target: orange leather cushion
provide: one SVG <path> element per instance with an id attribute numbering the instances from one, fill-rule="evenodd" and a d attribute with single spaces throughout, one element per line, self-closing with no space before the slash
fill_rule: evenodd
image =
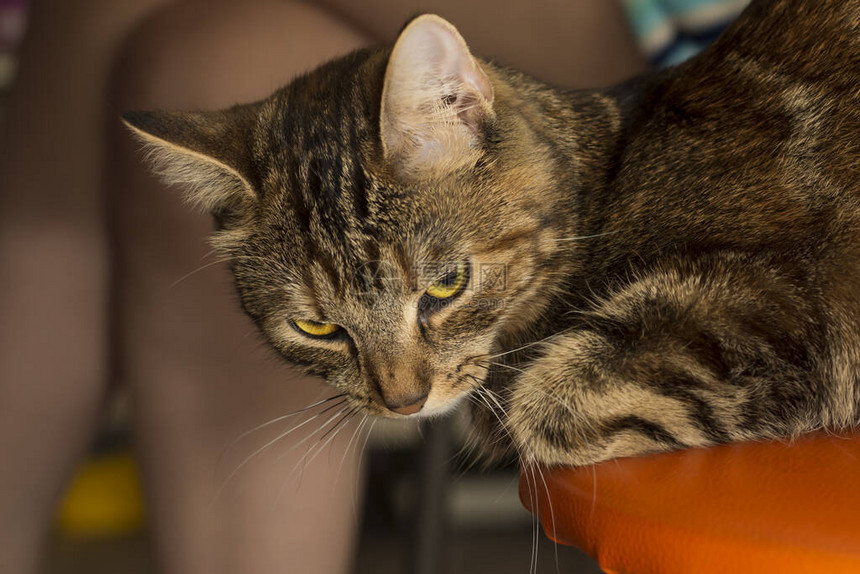
<path id="1" fill-rule="evenodd" d="M 860 573 L 860 432 L 836 436 L 820 433 L 798 439 L 790 445 L 778 442 L 746 443 L 611 461 L 590 467 L 543 469 L 544 479 L 525 468 L 520 481 L 520 497 L 527 508 L 537 513 L 548 536 L 558 542 L 577 546 L 597 559 L 606 572 L 620 574 L 701 574 L 750 572 L 779 574 Z"/>

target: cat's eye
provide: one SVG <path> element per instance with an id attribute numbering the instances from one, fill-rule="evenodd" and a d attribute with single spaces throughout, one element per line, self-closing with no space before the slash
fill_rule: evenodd
<path id="1" fill-rule="evenodd" d="M 434 299 L 441 300 L 449 299 L 459 294 L 464 290 L 468 283 L 469 278 L 468 265 L 465 263 L 460 263 L 426 289 L 426 295 Z"/>
<path id="2" fill-rule="evenodd" d="M 303 333 L 312 337 L 323 338 L 334 335 L 339 332 L 341 328 L 337 325 L 332 323 L 319 322 L 311 320 L 301 320 L 297 319 L 292 321 L 292 323 L 296 329 Z"/>

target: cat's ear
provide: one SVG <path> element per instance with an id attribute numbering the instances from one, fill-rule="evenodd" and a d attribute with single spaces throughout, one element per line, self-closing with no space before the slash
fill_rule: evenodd
<path id="1" fill-rule="evenodd" d="M 401 33 L 390 56 L 385 75 L 380 114 L 380 125 L 383 148 L 387 158 L 402 172 L 417 174 L 448 171 L 474 162 L 480 152 L 480 129 L 483 123 L 493 117 L 494 90 L 487 75 L 471 54 L 464 40 L 453 25 L 436 15 L 422 15 L 410 22 Z"/>
<path id="2" fill-rule="evenodd" d="M 168 184 L 182 186 L 190 203 L 212 212 L 220 211 L 246 198 L 253 199 L 256 195 L 251 176 L 252 133 L 256 117 L 255 105 L 248 105 L 212 112 L 128 112 L 122 115 L 123 121 L 146 146 L 153 170 Z"/>

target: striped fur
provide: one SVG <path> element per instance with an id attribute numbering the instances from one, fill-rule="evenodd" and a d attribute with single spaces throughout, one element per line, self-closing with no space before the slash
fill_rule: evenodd
<path id="1" fill-rule="evenodd" d="M 427 59 L 448 73 L 423 94 L 425 82 L 390 76 L 411 66 L 390 64 L 415 52 L 378 48 L 358 51 L 299 78 L 263 102 L 213 114 L 136 113 L 125 119 L 163 158 L 158 170 L 170 181 L 190 182 L 195 202 L 211 209 L 220 225 L 214 243 L 230 257 L 243 306 L 275 348 L 288 359 L 324 376 L 364 412 L 393 417 L 386 400 L 429 394 L 423 414 L 440 413 L 470 396 L 479 446 L 490 460 L 515 454 L 540 463 L 587 464 L 619 456 L 849 427 L 860 423 L 860 16 L 860 0 L 756 0 L 714 46 L 689 63 L 608 90 L 563 92 L 508 69 L 473 58 L 453 28 L 433 16 L 420 19 L 405 29 L 446 35 L 443 44 L 456 52 L 454 60 Z M 469 262 L 470 286 L 450 304 L 425 310 L 420 300 L 440 264 Z M 313 341 L 289 326 L 297 318 L 341 324 L 341 336 Z"/>

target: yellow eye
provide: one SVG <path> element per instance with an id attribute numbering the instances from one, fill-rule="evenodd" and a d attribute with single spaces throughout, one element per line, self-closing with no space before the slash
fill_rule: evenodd
<path id="1" fill-rule="evenodd" d="M 338 325 L 330 323 L 323 323 L 310 320 L 294 320 L 293 323 L 299 330 L 308 335 L 315 337 L 324 337 L 332 334 L 336 332 L 341 328 Z"/>
<path id="2" fill-rule="evenodd" d="M 436 299 L 448 299 L 460 293 L 465 287 L 468 282 L 467 264 L 461 262 L 457 267 L 439 280 L 434 283 L 426 290 L 426 294 Z"/>

